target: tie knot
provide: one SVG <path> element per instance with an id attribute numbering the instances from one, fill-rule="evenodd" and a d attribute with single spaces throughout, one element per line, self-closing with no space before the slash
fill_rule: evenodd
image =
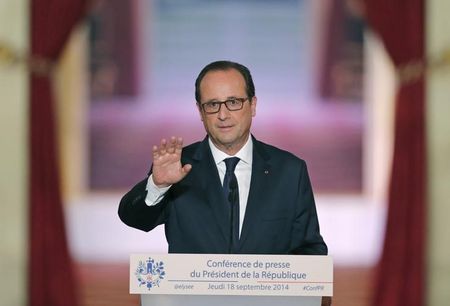
<path id="1" fill-rule="evenodd" d="M 226 165 L 226 172 L 234 172 L 235 169 L 237 164 L 240 160 L 238 157 L 230 157 L 232 158 L 228 158 L 224 159 L 224 161 Z"/>

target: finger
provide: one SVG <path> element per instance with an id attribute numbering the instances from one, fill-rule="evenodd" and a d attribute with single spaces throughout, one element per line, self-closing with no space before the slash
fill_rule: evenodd
<path id="1" fill-rule="evenodd" d="M 163 138 L 160 143 L 159 152 L 160 155 L 162 155 L 166 154 L 167 150 L 167 142 L 165 138 Z"/>
<path id="2" fill-rule="evenodd" d="M 176 153 L 179 154 L 182 152 L 183 140 L 181 137 L 178 137 L 176 141 Z"/>
<path id="3" fill-rule="evenodd" d="M 160 156 L 159 155 L 158 146 L 154 145 L 152 148 L 153 158 L 156 159 Z"/>
<path id="4" fill-rule="evenodd" d="M 177 140 L 176 139 L 174 136 L 172 136 L 168 145 L 167 149 L 168 153 L 172 154 L 175 153 Z"/>

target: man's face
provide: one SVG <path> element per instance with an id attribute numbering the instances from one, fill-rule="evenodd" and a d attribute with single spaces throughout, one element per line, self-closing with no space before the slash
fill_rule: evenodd
<path id="1" fill-rule="evenodd" d="M 242 110 L 230 111 L 222 103 L 219 113 L 207 114 L 199 107 L 200 116 L 206 130 L 213 143 L 222 151 L 227 153 L 232 156 L 241 149 L 248 139 L 252 120 L 256 113 L 256 104 L 257 100 L 255 96 L 249 101 L 244 101 Z M 231 98 L 247 98 L 245 81 L 242 75 L 236 69 L 230 69 L 223 71 L 210 71 L 205 75 L 200 84 L 201 104 L 215 101 L 219 102 L 227 100 Z"/>

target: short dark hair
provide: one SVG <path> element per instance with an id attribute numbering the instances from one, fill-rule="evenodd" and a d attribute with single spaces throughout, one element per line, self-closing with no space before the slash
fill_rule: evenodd
<path id="1" fill-rule="evenodd" d="M 228 70 L 233 69 L 237 70 L 243 77 L 245 81 L 246 85 L 246 93 L 248 98 L 251 98 L 255 96 L 255 89 L 252 77 L 250 72 L 248 68 L 241 64 L 235 62 L 224 60 L 216 61 L 209 64 L 202 69 L 197 78 L 195 82 L 195 98 L 198 103 L 200 103 L 201 97 L 200 88 L 200 84 L 206 74 L 211 71 L 224 71 Z"/>

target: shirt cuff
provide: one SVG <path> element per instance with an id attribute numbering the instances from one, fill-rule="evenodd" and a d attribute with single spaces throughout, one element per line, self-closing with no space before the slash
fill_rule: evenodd
<path id="1" fill-rule="evenodd" d="M 161 188 L 156 186 L 153 181 L 153 175 L 151 174 L 148 179 L 147 182 L 146 191 L 147 189 L 147 195 L 145 199 L 145 202 L 147 206 L 153 206 L 159 203 L 163 198 L 166 192 L 170 189 L 171 185 L 167 187 L 163 187 Z"/>

